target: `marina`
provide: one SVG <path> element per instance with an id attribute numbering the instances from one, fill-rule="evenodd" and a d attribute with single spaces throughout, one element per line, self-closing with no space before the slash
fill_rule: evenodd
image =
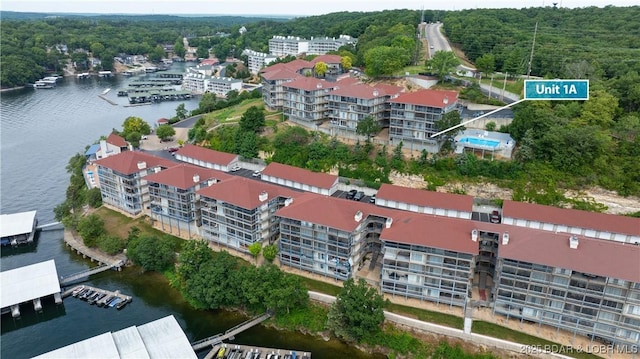
<path id="1" fill-rule="evenodd" d="M 311 359 L 311 353 L 307 352 L 291 350 L 269 348 L 230 344 L 222 344 L 215 346 L 204 358 L 227 359 Z"/>
<path id="2" fill-rule="evenodd" d="M 50 296 L 54 296 L 56 304 L 61 304 L 60 287 L 56 268 L 54 260 L 47 261 L 10 270 L 0 272 L 0 306 L 2 314 L 11 312 L 13 318 L 17 318 L 21 316 L 20 307 L 22 304 L 32 302 L 35 312 L 42 311 L 41 299 Z"/>
<path id="3" fill-rule="evenodd" d="M 11 214 L 4 214 L 0 215 L 0 228 L 1 244 L 2 246 L 11 245 L 13 246 L 21 244 L 33 243 L 38 223 L 36 216 L 37 210 L 24 212 Z"/>

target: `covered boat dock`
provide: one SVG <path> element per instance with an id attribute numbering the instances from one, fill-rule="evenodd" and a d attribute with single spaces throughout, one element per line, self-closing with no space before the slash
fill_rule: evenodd
<path id="1" fill-rule="evenodd" d="M 1 241 L 2 245 L 15 245 L 33 242 L 35 235 L 37 225 L 36 212 L 38 211 L 32 211 L 10 214 L 4 214 L 0 215 L 0 227 Z"/>
<path id="2" fill-rule="evenodd" d="M 36 311 L 42 310 L 41 298 L 53 295 L 56 303 L 58 304 L 62 303 L 61 293 L 58 276 L 54 260 L 49 260 L 44 262 L 34 264 L 6 271 L 0 272 L 0 307 L 3 313 L 11 311 L 13 317 L 20 317 L 20 312 L 19 308 L 20 304 L 32 301 Z"/>

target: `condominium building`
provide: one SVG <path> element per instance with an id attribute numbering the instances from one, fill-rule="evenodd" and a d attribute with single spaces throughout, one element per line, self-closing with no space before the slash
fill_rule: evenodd
<path id="1" fill-rule="evenodd" d="M 390 111 L 389 100 L 398 96 L 404 89 L 400 87 L 387 85 L 378 85 L 374 87 L 361 83 L 349 84 L 351 85 L 339 86 L 329 93 L 328 116 L 331 128 L 335 131 L 349 133 L 355 133 L 358 123 L 365 118 L 370 116 L 383 127 L 387 126 L 389 121 Z"/>
<path id="2" fill-rule="evenodd" d="M 640 224 L 637 218 L 571 209 L 566 209 L 529 203 L 505 200 L 503 206 L 503 223 L 518 226 L 548 231 L 565 233 L 599 239 L 635 244 L 640 244 Z"/>
<path id="3" fill-rule="evenodd" d="M 200 197 L 200 206 L 202 223 L 201 236 L 212 243 L 242 252 L 248 253 L 248 247 L 255 242 L 270 243 L 277 239 L 279 231 L 279 219 L 273 214 L 279 209 L 290 203 L 291 199 L 302 193 L 287 188 L 255 180 L 235 176 L 214 185 L 202 189 L 196 192 Z"/>
<path id="4" fill-rule="evenodd" d="M 270 63 L 278 59 L 276 55 L 264 53 L 247 49 L 242 52 L 242 54 L 247 56 L 248 67 L 251 74 L 259 74 L 260 70 Z"/>
<path id="5" fill-rule="evenodd" d="M 230 91 L 236 91 L 238 92 L 242 90 L 242 80 L 228 77 L 217 77 L 213 76 L 215 77 L 210 77 L 206 83 L 206 92 L 210 92 L 215 94 L 219 96 L 225 97 Z"/>
<path id="6" fill-rule="evenodd" d="M 309 49 L 309 40 L 303 38 L 291 36 L 278 36 L 274 35 L 268 42 L 269 49 L 269 53 L 278 56 L 286 56 L 291 55 L 296 56 L 303 53 L 307 53 Z"/>
<path id="7" fill-rule="evenodd" d="M 421 150 L 424 149 L 432 153 L 437 153 L 441 145 L 441 141 L 430 136 L 438 132 L 436 122 L 440 120 L 444 114 L 456 110 L 458 96 L 458 92 L 452 91 L 420 90 L 409 93 L 405 93 L 389 101 L 391 109 L 389 132 L 390 143 L 397 144 L 403 142 L 405 148 L 409 148 Z"/>
<path id="8" fill-rule="evenodd" d="M 146 174 L 155 173 L 173 166 L 175 162 L 141 152 L 135 151 L 127 151 L 119 154 L 107 157 L 96 161 L 98 175 L 103 204 L 132 217 L 141 215 L 149 203 L 149 190 L 145 178 Z"/>
<path id="9" fill-rule="evenodd" d="M 325 173 L 317 172 L 275 162 L 270 162 L 263 170 L 261 174 L 261 179 L 265 181 L 299 190 L 325 195 L 332 195 L 338 190 L 339 176 Z"/>
<path id="10" fill-rule="evenodd" d="M 322 55 L 328 52 L 333 51 L 337 51 L 341 47 L 347 45 L 354 45 L 357 43 L 357 39 L 352 37 L 348 35 L 341 35 L 337 38 L 333 37 L 315 37 L 317 38 L 312 37 L 308 42 L 308 48 L 307 55 Z"/>
<path id="11" fill-rule="evenodd" d="M 326 118 L 328 98 L 327 94 L 338 84 L 336 83 L 310 77 L 304 77 L 282 84 L 284 94 L 283 103 L 283 112 L 287 119 L 308 127 L 318 124 Z"/>
<path id="12" fill-rule="evenodd" d="M 381 287 L 383 292 L 404 297 L 434 302 L 451 306 L 464 307 L 470 295 L 475 271 L 476 259 L 479 253 L 478 234 L 475 223 L 467 220 L 431 216 L 422 214 L 413 213 L 399 215 L 381 231 L 380 238 L 383 243 L 383 255 L 381 269 Z"/>
<path id="13" fill-rule="evenodd" d="M 309 62 L 315 70 L 315 65 L 320 62 L 321 62 L 327 65 L 327 72 L 322 76 L 332 78 L 340 75 L 343 73 L 342 62 L 342 57 L 338 55 L 319 55 Z"/>
<path id="14" fill-rule="evenodd" d="M 145 176 L 149 190 L 150 200 L 150 215 L 152 219 L 158 221 L 163 230 L 190 238 L 194 236 L 199 236 L 200 218 L 198 190 L 207 187 L 232 176 L 223 172 L 187 164 L 177 164 L 172 167 L 162 171 Z"/>
<path id="15" fill-rule="evenodd" d="M 399 186 L 387 184 L 382 184 L 376 195 L 375 204 L 382 206 L 421 213 L 457 218 L 472 219 L 473 206 L 474 200 L 472 196 L 439 192 Z"/>
<path id="16" fill-rule="evenodd" d="M 204 147 L 190 144 L 186 144 L 177 151 L 175 153 L 176 160 L 202 167 L 221 171 L 228 172 L 233 168 L 238 166 L 239 156 L 236 154 L 229 153 L 212 150 Z"/>
<path id="17" fill-rule="evenodd" d="M 502 238 L 496 269 L 495 286 L 493 290 L 494 313 L 524 321 L 547 326 L 590 338 L 598 343 L 636 345 L 640 340 L 640 246 L 606 240 L 590 238 L 585 236 L 523 227 L 510 226 L 508 234 Z"/>
<path id="18" fill-rule="evenodd" d="M 261 82 L 263 86 L 262 90 L 263 100 L 266 106 L 274 110 L 283 110 L 284 94 L 283 84 L 303 77 L 302 75 L 287 69 L 283 66 L 278 67 L 273 69 L 265 68 L 261 74 Z"/>

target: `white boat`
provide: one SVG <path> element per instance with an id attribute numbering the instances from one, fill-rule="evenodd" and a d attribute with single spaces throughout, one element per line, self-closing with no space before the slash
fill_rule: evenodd
<path id="1" fill-rule="evenodd" d="M 37 80 L 34 84 L 33 87 L 36 89 L 51 89 L 56 87 L 56 85 L 54 81 L 53 83 L 41 80 Z"/>
<path id="2" fill-rule="evenodd" d="M 101 94 L 101 95 L 105 95 L 112 89 L 108 88 L 104 90 Z"/>
<path id="3" fill-rule="evenodd" d="M 45 77 L 41 80 L 50 83 L 57 83 L 57 82 L 61 77 L 56 75 L 55 76 L 51 76 Z"/>

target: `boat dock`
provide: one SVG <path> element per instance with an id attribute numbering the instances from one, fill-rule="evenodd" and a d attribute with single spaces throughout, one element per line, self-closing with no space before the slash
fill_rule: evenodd
<path id="1" fill-rule="evenodd" d="M 20 305 L 24 303 L 32 302 L 36 311 L 42 311 L 41 298 L 53 295 L 55 300 L 56 304 L 62 303 L 59 282 L 54 260 L 47 261 L 22 267 L 11 270 L 0 272 L 0 306 L 2 314 L 10 312 L 14 318 L 20 317 Z"/>
<path id="2" fill-rule="evenodd" d="M 218 344 L 205 357 L 205 359 L 277 359 L 311 359 L 311 353 L 301 351 L 269 348 L 231 344 Z"/>
<path id="3" fill-rule="evenodd" d="M 77 273 L 59 278 L 60 285 L 64 286 L 76 281 L 87 277 L 93 274 L 112 269 L 119 270 L 126 264 L 126 257 L 124 254 L 120 254 L 113 256 L 109 256 L 95 250 L 84 245 L 81 239 L 76 237 L 72 231 L 64 229 L 64 242 L 79 254 L 85 258 L 89 258 L 93 262 L 99 263 L 99 266 Z"/>
<path id="4" fill-rule="evenodd" d="M 14 245 L 29 243 L 33 243 L 38 222 L 36 216 L 37 211 L 32 211 L 10 214 L 4 214 L 0 215 L 0 229 L 1 245 Z"/>
<path id="5" fill-rule="evenodd" d="M 112 105 L 117 106 L 117 103 L 105 97 L 104 94 L 100 94 L 102 95 L 98 95 L 98 97 L 106 101 Z"/>
<path id="6" fill-rule="evenodd" d="M 62 299 L 71 296 L 86 301 L 91 305 L 96 305 L 100 307 L 110 308 L 114 307 L 119 310 L 125 307 L 128 303 L 132 302 L 133 297 L 122 294 L 119 290 L 111 291 L 84 285 L 79 285 L 67 290 L 62 293 Z"/>

